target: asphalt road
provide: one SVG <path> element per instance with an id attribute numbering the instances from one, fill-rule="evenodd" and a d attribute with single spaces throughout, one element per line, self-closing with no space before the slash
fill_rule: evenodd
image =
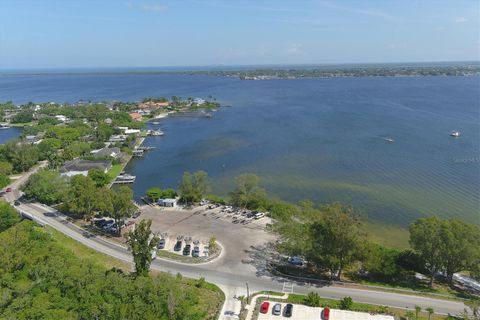
<path id="1" fill-rule="evenodd" d="M 313 291 L 317 292 L 321 297 L 338 299 L 349 295 L 354 301 L 387 306 L 413 309 L 416 304 L 423 308 L 432 307 L 436 313 L 449 314 L 457 314 L 463 311 L 465 307 L 463 303 L 459 302 L 397 293 L 332 286 L 319 286 L 302 283 L 293 283 L 293 289 L 294 293 L 307 293 Z M 218 285 L 222 288 L 245 288 L 248 282 L 250 293 L 262 290 L 282 291 L 285 280 L 284 279 L 267 276 L 258 276 L 254 274 L 240 274 L 235 271 L 218 271 L 218 260 L 210 263 L 195 265 L 158 259 L 153 261 L 151 268 L 157 270 L 174 274 L 179 273 L 187 277 L 194 278 L 204 277 L 207 281 Z M 53 216 L 43 213 L 56 211 L 52 208 L 36 203 L 29 203 L 18 206 L 21 211 L 27 212 L 42 222 L 49 225 L 57 230 L 91 248 L 108 255 L 127 262 L 132 263 L 132 257 L 125 247 L 107 240 L 100 237 L 90 237 L 84 234 L 81 229 L 65 220 L 63 216 L 59 214 Z M 223 249 L 228 250 L 228 247 Z"/>

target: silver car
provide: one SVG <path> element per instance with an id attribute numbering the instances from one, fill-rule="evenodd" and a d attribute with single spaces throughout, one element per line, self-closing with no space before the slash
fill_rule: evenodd
<path id="1" fill-rule="evenodd" d="M 274 305 L 272 309 L 272 314 L 275 315 L 281 315 L 281 305 L 282 304 L 278 303 Z"/>

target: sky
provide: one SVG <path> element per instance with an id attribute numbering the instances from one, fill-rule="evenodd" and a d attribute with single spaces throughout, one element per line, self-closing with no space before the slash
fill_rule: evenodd
<path id="1" fill-rule="evenodd" d="M 226 65 L 375 63 L 442 61 L 480 61 L 480 0 L 289 0 L 161 0 L 157 1 L 91 0 L 0 0 L 0 69 L 126 67 L 197 66 Z"/>

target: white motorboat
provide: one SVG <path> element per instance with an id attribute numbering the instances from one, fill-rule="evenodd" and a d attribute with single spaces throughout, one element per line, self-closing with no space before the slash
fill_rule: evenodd
<path id="1" fill-rule="evenodd" d="M 455 130 L 451 132 L 450 135 L 450 136 L 455 137 L 459 137 L 460 136 L 460 132 L 459 131 L 455 131 Z"/>

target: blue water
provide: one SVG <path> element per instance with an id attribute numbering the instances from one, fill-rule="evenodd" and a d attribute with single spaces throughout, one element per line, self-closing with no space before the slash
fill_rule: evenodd
<path id="1" fill-rule="evenodd" d="M 212 95 L 232 108 L 222 108 L 210 118 L 194 117 L 172 117 L 161 121 L 160 127 L 166 132 L 165 137 L 149 137 L 144 144 L 158 147 L 142 158 L 134 160 L 126 169 L 138 177 L 133 187 L 137 197 L 151 186 L 176 187 L 184 171 L 205 170 L 212 179 L 213 192 L 226 194 L 233 186 L 232 177 L 245 172 L 253 172 L 261 177 L 264 185 L 271 194 L 290 201 L 312 199 L 319 203 L 341 201 L 367 213 L 370 219 L 405 225 L 416 217 L 434 214 L 446 217 L 458 217 L 470 222 L 480 223 L 480 77 L 362 78 L 342 78 L 258 81 L 241 81 L 235 78 L 169 75 L 77 75 L 30 75 L 0 76 L 0 101 L 12 100 L 17 103 L 29 101 L 125 100 L 136 100 L 152 96 L 206 97 Z M 456 139 L 449 136 L 451 130 L 461 130 L 462 136 Z M 389 144 L 384 141 L 385 136 L 395 138 L 395 143 Z"/>
<path id="2" fill-rule="evenodd" d="M 19 128 L 10 128 L 8 129 L 0 129 L 0 144 L 3 144 L 12 139 L 16 138 L 21 135 L 22 130 Z"/>

